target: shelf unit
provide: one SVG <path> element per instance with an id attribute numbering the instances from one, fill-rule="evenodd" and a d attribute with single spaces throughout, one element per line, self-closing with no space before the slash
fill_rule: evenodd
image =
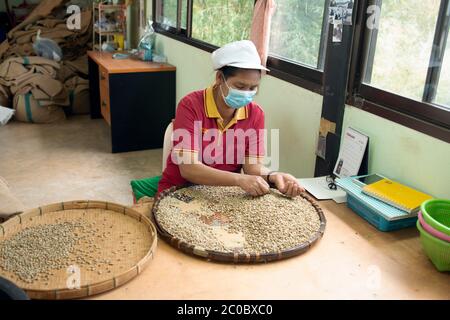
<path id="1" fill-rule="evenodd" d="M 96 51 L 102 51 L 102 47 L 103 43 L 113 42 L 113 37 L 119 35 L 123 36 L 124 45 L 127 41 L 127 13 L 128 1 L 124 4 L 115 4 L 93 3 L 93 19 L 94 23 L 93 30 L 93 49 Z M 119 26 L 118 30 L 103 30 L 95 25 L 100 19 L 104 13 L 110 12 L 118 12 L 117 22 L 119 22 Z"/>

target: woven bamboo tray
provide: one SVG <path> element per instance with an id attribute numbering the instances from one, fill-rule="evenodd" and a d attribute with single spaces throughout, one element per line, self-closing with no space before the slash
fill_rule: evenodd
<path id="1" fill-rule="evenodd" d="M 14 282 L 26 292 L 31 299 L 40 299 L 51 300 L 83 298 L 112 290 L 126 283 L 141 273 L 149 264 L 153 258 L 157 243 L 157 235 L 155 227 L 150 220 L 135 210 L 113 203 L 97 201 L 75 201 L 52 204 L 27 211 L 11 219 L 0 225 L 0 243 L 25 228 L 30 227 L 74 220 L 82 217 L 91 223 L 96 223 L 95 235 L 107 232 L 111 235 L 97 242 L 101 258 L 110 258 L 112 263 L 107 273 L 103 271 L 101 275 L 94 271 L 89 270 L 88 267 L 80 266 L 80 287 L 73 289 L 68 289 L 67 283 L 68 273 L 67 269 L 62 270 L 52 270 L 54 275 L 46 282 L 39 280 L 30 284 L 23 281 L 12 273 L 0 268 L 0 275 Z M 116 253 L 127 248 L 125 252 Z M 116 259 L 119 255 L 122 259 Z"/>
<path id="2" fill-rule="evenodd" d="M 174 192 L 188 186 L 175 186 L 160 193 L 156 196 L 152 211 L 153 220 L 157 230 L 162 239 L 166 241 L 171 246 L 187 254 L 210 261 L 229 263 L 234 263 L 251 264 L 268 262 L 286 259 L 292 257 L 299 255 L 305 252 L 324 235 L 326 224 L 326 219 L 320 206 L 310 197 L 305 194 L 300 195 L 305 199 L 314 207 L 320 220 L 320 229 L 307 241 L 287 250 L 270 253 L 256 253 L 250 254 L 221 252 L 200 248 L 186 242 L 172 235 L 162 227 L 157 218 L 157 213 L 159 206 L 161 200 Z"/>

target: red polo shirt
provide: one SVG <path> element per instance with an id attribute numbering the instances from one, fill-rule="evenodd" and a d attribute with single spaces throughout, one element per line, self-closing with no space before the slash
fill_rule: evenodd
<path id="1" fill-rule="evenodd" d="M 178 164 L 182 162 L 187 163 L 202 163 L 216 169 L 232 172 L 240 172 L 244 161 L 259 161 L 265 155 L 264 140 L 264 111 L 255 103 L 251 103 L 243 108 L 237 109 L 231 121 L 224 127 L 222 118 L 215 103 L 212 86 L 205 90 L 193 92 L 182 99 L 178 106 L 174 123 L 173 146 L 171 154 L 167 160 L 167 166 L 163 173 L 162 178 L 158 186 L 158 193 L 173 186 L 185 185 L 187 181 L 181 176 Z"/>

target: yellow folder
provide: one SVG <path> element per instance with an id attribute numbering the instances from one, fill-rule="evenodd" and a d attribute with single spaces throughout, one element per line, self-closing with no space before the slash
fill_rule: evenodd
<path id="1" fill-rule="evenodd" d="M 406 212 L 411 213 L 418 211 L 421 204 L 425 201 L 433 197 L 396 182 L 388 179 L 383 179 L 376 182 L 365 186 L 362 188 L 363 193 L 367 194 Z"/>

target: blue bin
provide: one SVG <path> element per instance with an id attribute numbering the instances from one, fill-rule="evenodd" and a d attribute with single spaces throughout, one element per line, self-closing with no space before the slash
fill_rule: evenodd
<path id="1" fill-rule="evenodd" d="M 418 219 L 417 216 L 411 217 L 390 221 L 386 219 L 374 210 L 366 205 L 361 201 L 357 198 L 353 196 L 349 193 L 347 193 L 347 206 L 360 216 L 366 220 L 375 227 L 379 230 L 385 232 L 392 231 L 405 228 L 414 227 Z"/>

